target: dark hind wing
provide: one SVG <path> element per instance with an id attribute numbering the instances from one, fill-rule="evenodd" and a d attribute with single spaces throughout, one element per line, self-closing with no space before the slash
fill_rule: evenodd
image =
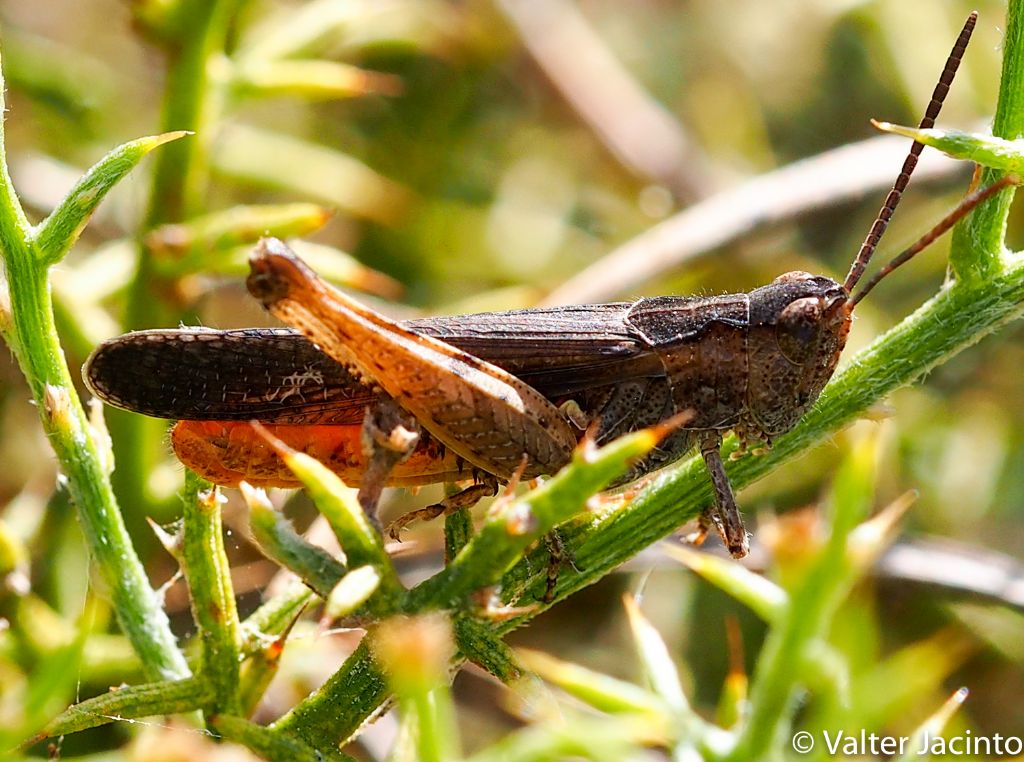
<path id="1" fill-rule="evenodd" d="M 361 421 L 365 407 L 374 400 L 376 394 L 339 364 L 333 362 L 297 333 L 287 329 L 246 329 L 222 331 L 198 328 L 133 332 L 104 343 L 96 349 L 82 370 L 87 386 L 97 397 L 114 406 L 160 418 L 203 420 L 258 420 L 274 423 L 347 424 Z"/>

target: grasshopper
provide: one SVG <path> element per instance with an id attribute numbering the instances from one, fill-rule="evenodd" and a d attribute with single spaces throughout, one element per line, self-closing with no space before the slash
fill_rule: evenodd
<path id="1" fill-rule="evenodd" d="M 567 464 L 585 434 L 600 444 L 622 434 L 682 416 L 685 420 L 617 482 L 624 485 L 697 449 L 707 465 L 716 498 L 701 527 L 713 524 L 733 557 L 745 556 L 749 542 L 720 453 L 723 435 L 733 431 L 743 443 L 770 443 L 797 423 L 831 377 L 845 344 L 855 305 L 886 276 L 1010 181 L 1003 181 L 970 194 L 941 223 L 855 291 L 903 193 L 923 146 L 915 142 L 844 282 L 794 271 L 748 293 L 707 297 L 665 296 L 626 302 L 392 321 L 323 282 L 279 240 L 264 239 L 252 255 L 248 289 L 268 310 L 294 329 L 211 330 L 203 327 L 132 332 L 99 345 L 83 368 L 89 390 L 111 405 L 178 421 L 170 436 L 178 459 L 207 479 L 223 485 L 299 486 L 296 480 L 250 421 L 256 419 L 284 443 L 314 456 L 360 490 L 360 501 L 372 517 L 383 486 L 475 480 L 473 485 L 440 503 L 400 519 L 432 517 L 496 493 L 498 482 L 551 474 Z M 954 45 L 920 126 L 932 127 L 973 30 L 977 15 L 970 15 Z"/>

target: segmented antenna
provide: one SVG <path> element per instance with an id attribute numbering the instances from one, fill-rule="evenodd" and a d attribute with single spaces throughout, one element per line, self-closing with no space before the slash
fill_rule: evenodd
<path id="1" fill-rule="evenodd" d="M 960 203 L 935 226 L 911 246 L 896 256 L 870 278 L 850 300 L 852 305 L 856 305 L 884 278 L 894 270 L 900 267 L 950 229 L 961 219 L 971 212 L 976 206 L 1007 187 L 1021 184 L 1020 178 L 1011 174 L 1003 177 L 989 185 L 976 190 L 962 199 Z"/>
<path id="2" fill-rule="evenodd" d="M 914 142 L 905 160 L 901 171 L 880 210 L 852 265 L 844 284 L 846 290 L 849 294 L 860 280 L 885 231 L 917 164 L 919 155 L 923 149 L 923 144 Z M 973 11 L 968 17 L 951 51 L 939 80 L 934 89 L 924 117 L 919 124 L 919 129 L 927 129 L 933 127 L 976 24 L 977 12 Z M 863 298 L 863 291 L 858 297 Z"/>

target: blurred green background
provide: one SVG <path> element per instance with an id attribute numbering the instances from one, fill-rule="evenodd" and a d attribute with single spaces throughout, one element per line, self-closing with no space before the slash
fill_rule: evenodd
<path id="1" fill-rule="evenodd" d="M 996 101 L 1003 6 L 997 2 L 794 0 L 773 3 L 651 0 L 632 2 L 412 2 L 291 3 L 254 0 L 242 5 L 231 35 L 232 59 L 210 75 L 225 78 L 283 30 L 308 24 L 307 50 L 376 73 L 357 87 L 378 91 L 341 98 L 271 84 L 253 69 L 224 88 L 207 132 L 190 138 L 208 151 L 208 170 L 197 179 L 196 209 L 147 211 L 147 164 L 114 192 L 54 279 L 69 364 L 79 367 L 94 343 L 129 328 L 200 324 L 222 327 L 268 323 L 243 292 L 240 264 L 220 254 L 211 269 L 200 254 L 125 318 L 126 296 L 145 219 L 170 222 L 243 204 L 313 202 L 336 211 L 324 227 L 306 239 L 340 250 L 395 281 L 368 277 L 395 305 L 369 297 L 394 315 L 435 314 L 531 306 L 618 247 L 701 200 L 744 188 L 704 224 L 746 231 L 711 250 L 695 244 L 698 224 L 664 245 L 669 251 L 692 245 L 700 253 L 632 283 L 621 276 L 595 276 L 584 285 L 604 301 L 657 294 L 743 292 L 793 268 L 842 277 L 885 193 L 823 169 L 801 188 L 747 186 L 758 175 L 834 148 L 874 138 L 869 118 L 916 124 L 963 18 L 976 6 L 980 25 L 938 124 L 981 130 Z M 863 701 L 895 682 L 921 681 L 915 701 L 886 709 L 891 721 L 912 727 L 961 683 L 972 689 L 963 720 L 979 732 L 1024 733 L 1024 660 L 1020 552 L 1024 539 L 1024 351 L 1020 326 L 1012 325 L 930 374 L 925 385 L 899 392 L 878 415 L 884 441 L 879 507 L 911 488 L 920 490 L 901 543 L 944 540 L 948 556 L 918 552 L 911 567 L 886 566 L 854 596 L 837 621 L 836 638 L 856 665 L 874 669 Z M 118 143 L 159 131 L 166 58 L 141 16 L 159 12 L 160 1 L 0 0 L 0 40 L 8 89 L 7 142 L 13 180 L 32 215 L 40 219 L 85 168 Z M 653 552 L 545 615 L 511 639 L 626 677 L 634 677 L 618 595 L 646 578 L 645 609 L 671 645 L 699 708 L 713 708 L 726 671 L 725 621 L 739 620 L 748 666 L 754 660 L 764 629 L 746 610 Z M 29 541 L 28 581 L 53 610 L 74 621 L 88 592 L 87 560 L 72 513 L 58 491 L 53 460 L 15 363 L 0 357 L 0 517 Z M 138 452 L 120 453 L 116 481 L 123 508 L 156 584 L 167 581 L 176 566 L 152 538 L 143 518 L 173 519 L 180 476 L 160 425 L 150 425 Z M 847 442 L 844 434 L 739 495 L 751 526 L 817 503 Z M 850 349 L 863 345 L 934 292 L 944 277 L 946 244 L 942 241 L 873 294 L 859 310 Z M 881 249 L 893 253 L 928 229 L 964 192 L 971 170 L 963 166 L 912 187 Z M 456 680 L 464 741 L 470 750 L 513 726 L 493 684 L 470 670 Z M 300 647 L 264 712 L 272 718 L 326 675 L 350 643 L 342 636 Z M 228 540 L 243 609 L 251 609 L 276 569 L 246 542 L 240 506 L 231 503 L 237 528 Z M 437 563 L 440 528 L 419 530 L 406 550 L 410 575 Z M 65 754 L 116 747 L 131 731 L 111 729 L 67 740 Z M 900 163 L 861 149 L 849 167 L 893 179 Z M 168 607 L 179 633 L 190 631 L 187 600 L 181 583 L 168 588 Z M 84 694 L 132 677 L 127 667 L 84 680 Z M 0 668 L 22 680 L 15 647 L 0 649 Z M 975 589 L 997 574 L 1017 585 L 993 596 Z M 396 513 L 430 498 L 399 493 L 391 499 Z M 309 507 L 294 499 L 289 508 L 300 524 L 311 520 Z M 758 204 L 778 207 L 768 220 L 750 219 Z M 325 257 L 340 273 L 346 260 L 332 250 Z M 111 413 L 116 447 L 124 420 Z"/>

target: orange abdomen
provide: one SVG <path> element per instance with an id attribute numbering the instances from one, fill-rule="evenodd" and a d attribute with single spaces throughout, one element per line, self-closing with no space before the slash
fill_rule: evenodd
<path id="1" fill-rule="evenodd" d="M 181 462 L 204 478 L 222 486 L 236 487 L 243 480 L 255 486 L 296 488 L 302 486 L 270 446 L 247 421 L 194 421 L 184 420 L 176 423 L 171 432 L 172 447 Z M 349 486 L 358 487 L 367 464 L 361 442 L 361 425 L 268 425 L 264 428 L 291 448 L 315 458 L 333 471 Z M 431 438 L 421 441 L 409 458 L 395 467 L 387 483 L 392 486 L 408 486 L 465 480 L 472 477 L 471 468 L 437 441 Z"/>

